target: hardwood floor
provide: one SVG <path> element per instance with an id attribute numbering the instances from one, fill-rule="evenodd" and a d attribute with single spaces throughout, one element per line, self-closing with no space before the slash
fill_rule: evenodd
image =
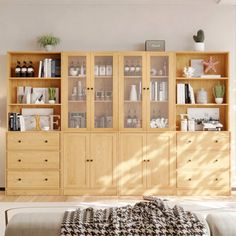
<path id="1" fill-rule="evenodd" d="M 144 198 L 141 196 L 120 197 L 116 196 L 5 196 L 5 192 L 4 191 L 0 191 L 0 202 L 83 202 L 106 201 L 111 200 L 115 201 L 132 200 L 141 200 Z M 236 202 L 236 191 L 233 191 L 231 196 L 215 197 L 207 196 L 209 197 L 202 197 L 192 196 L 185 197 L 171 196 L 167 198 L 182 199 L 193 199 L 210 200 L 225 201 Z"/>

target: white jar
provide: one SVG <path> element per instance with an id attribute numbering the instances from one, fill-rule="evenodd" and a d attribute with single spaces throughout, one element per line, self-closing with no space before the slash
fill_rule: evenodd
<path id="1" fill-rule="evenodd" d="M 189 119 L 188 122 L 188 131 L 195 131 L 195 120 L 193 119 Z"/>
<path id="2" fill-rule="evenodd" d="M 188 123 L 187 119 L 182 119 L 181 122 L 181 131 L 185 131 L 185 133 L 188 129 Z"/>
<path id="3" fill-rule="evenodd" d="M 207 104 L 208 100 L 207 95 L 208 97 L 207 92 L 208 91 L 205 91 L 202 87 L 197 93 L 197 103 L 200 104 Z"/>

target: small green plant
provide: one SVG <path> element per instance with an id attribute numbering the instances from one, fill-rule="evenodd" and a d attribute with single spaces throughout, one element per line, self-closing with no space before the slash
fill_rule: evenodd
<path id="1" fill-rule="evenodd" d="M 213 93 L 215 98 L 223 98 L 225 93 L 225 86 L 223 83 L 222 86 L 219 82 L 213 89 Z"/>
<path id="2" fill-rule="evenodd" d="M 54 100 L 55 102 L 56 98 L 56 89 L 54 88 L 48 88 L 49 96 L 49 100 Z"/>
<path id="3" fill-rule="evenodd" d="M 199 30 L 197 33 L 197 35 L 193 35 L 193 38 L 196 43 L 203 42 L 204 42 L 205 39 L 204 32 L 203 30 Z"/>
<path id="4" fill-rule="evenodd" d="M 49 35 L 43 35 L 39 37 L 38 36 L 38 41 L 37 41 L 41 47 L 45 47 L 46 45 L 50 45 L 55 46 L 59 44 L 60 42 L 60 38 L 56 37 L 51 34 L 47 34 Z"/>

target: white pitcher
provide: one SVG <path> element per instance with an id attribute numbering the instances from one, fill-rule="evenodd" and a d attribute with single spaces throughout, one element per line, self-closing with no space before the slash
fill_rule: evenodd
<path id="1" fill-rule="evenodd" d="M 130 101 L 137 101 L 137 94 L 136 85 L 131 85 L 130 96 Z"/>

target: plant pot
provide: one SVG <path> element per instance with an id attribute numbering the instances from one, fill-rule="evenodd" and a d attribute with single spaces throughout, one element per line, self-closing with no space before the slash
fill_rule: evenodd
<path id="1" fill-rule="evenodd" d="M 203 42 L 195 42 L 194 47 L 195 51 L 205 51 L 205 43 Z"/>
<path id="2" fill-rule="evenodd" d="M 47 45 L 44 47 L 46 51 L 52 51 L 53 47 L 52 45 Z"/>
<path id="3" fill-rule="evenodd" d="M 223 102 L 223 98 L 215 98 L 215 102 L 218 104 L 222 104 Z"/>
<path id="4" fill-rule="evenodd" d="M 49 104 L 55 104 L 55 100 L 49 100 Z"/>

